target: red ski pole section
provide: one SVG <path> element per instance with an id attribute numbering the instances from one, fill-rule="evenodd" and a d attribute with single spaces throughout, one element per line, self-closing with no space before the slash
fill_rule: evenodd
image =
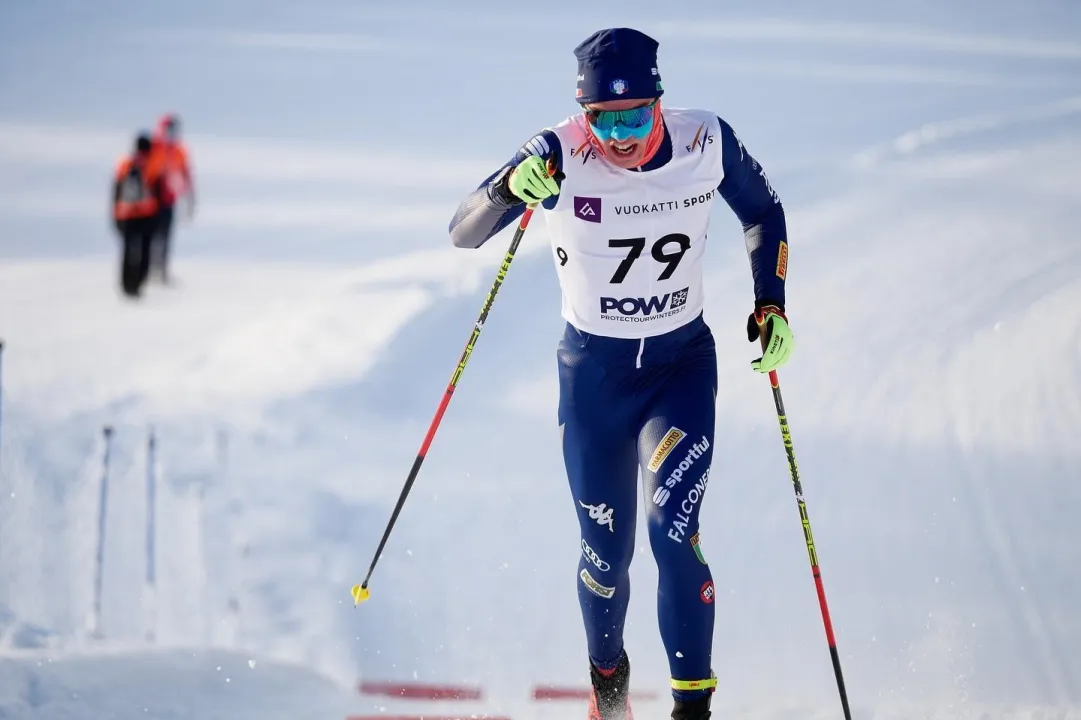
<path id="1" fill-rule="evenodd" d="M 478 700 L 483 698 L 481 688 L 469 686 L 439 685 L 432 684 L 371 681 L 363 681 L 358 684 L 358 690 L 361 694 L 370 695 L 381 695 L 407 699 L 426 700 Z M 435 720 L 428 716 L 424 716 L 428 720 Z"/>

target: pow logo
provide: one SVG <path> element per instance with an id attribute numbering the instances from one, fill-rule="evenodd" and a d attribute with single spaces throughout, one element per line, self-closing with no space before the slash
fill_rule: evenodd
<path id="1" fill-rule="evenodd" d="M 713 144 L 714 140 L 714 136 L 710 134 L 706 123 L 702 123 L 696 132 L 692 143 L 685 146 L 686 152 L 692 152 L 697 149 L 704 153 L 705 149 L 707 145 Z"/>
<path id="2" fill-rule="evenodd" d="M 689 288 L 685 288 L 674 292 L 672 294 L 670 306 L 672 308 L 680 307 L 686 304 L 689 292 Z"/>

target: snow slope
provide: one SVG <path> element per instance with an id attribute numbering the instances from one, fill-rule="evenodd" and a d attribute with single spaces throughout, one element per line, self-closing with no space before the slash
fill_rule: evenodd
<path id="1" fill-rule="evenodd" d="M 445 130 L 462 132 L 423 193 L 409 186 L 426 105 L 404 91 L 392 138 L 347 97 L 311 92 L 346 81 L 355 58 L 395 57 L 398 87 L 427 86 L 437 95 L 424 53 L 446 47 L 442 27 L 469 47 L 526 19 L 467 7 L 450 16 L 431 10 L 405 32 L 397 15 L 327 1 L 318 21 L 268 9 L 265 32 L 198 1 L 179 18 L 186 31 L 168 34 L 159 15 L 113 20 L 156 28 L 186 112 L 203 189 L 199 214 L 177 234 L 177 288 L 153 287 L 139 304 L 121 300 L 98 191 L 131 123 L 168 101 L 155 86 L 143 107 L 101 81 L 117 105 L 68 111 L 63 90 L 0 74 L 0 297 L 4 401 L 0 442 L 0 643 L 0 711 L 58 718 L 73 691 L 132 718 L 151 700 L 128 694 L 127 675 L 145 667 L 147 691 L 171 682 L 220 684 L 217 665 L 234 668 L 235 684 L 198 707 L 160 702 L 162 716 L 232 714 L 231 702 L 289 713 L 289 687 L 323 717 L 366 709 L 348 690 L 357 677 L 480 682 L 494 692 L 492 708 L 521 718 L 541 711 L 522 700 L 530 683 L 585 681 L 574 572 L 579 546 L 558 452 L 553 349 L 562 325 L 541 216 L 532 224 L 372 584 L 372 601 L 355 610 L 347 588 L 360 580 L 510 236 L 474 253 L 448 247 L 444 227 L 459 196 L 565 102 L 565 83 L 545 80 L 492 127 L 474 128 L 468 106 L 447 114 Z M 971 27 L 916 3 L 856 27 L 824 17 L 805 23 L 698 13 L 649 25 L 664 39 L 671 96 L 726 113 L 785 200 L 792 237 L 788 303 L 798 348 L 780 377 L 850 694 L 858 718 L 1075 718 L 1081 706 L 1081 580 L 1075 547 L 1081 538 L 1081 311 L 1081 88 L 1076 81 L 1076 18 L 1046 2 L 1060 26 L 1031 26 L 992 3 Z M 721 379 L 715 470 L 703 511 L 703 545 L 719 587 L 716 716 L 839 718 L 833 680 L 768 384 L 746 367 L 756 353 L 742 334 L 751 288 L 738 225 L 722 206 L 710 238 L 707 317 L 719 342 Z M 654 568 L 642 533 L 627 637 L 637 687 L 663 691 L 667 673 L 655 627 Z M 159 437 L 158 653 L 133 659 L 148 620 L 142 595 L 146 433 Z M 106 422 L 115 428 L 101 643 L 87 637 L 96 492 Z M 550 62 L 557 67 L 587 28 L 529 18 L 551 32 Z M 427 37 L 392 53 L 372 38 L 331 33 L 362 18 L 390 38 Z M 771 64 L 742 66 L 732 45 L 775 50 Z M 494 81 L 511 82 L 534 66 L 510 54 Z M 25 40 L 12 37 L 7 56 L 49 67 Z M 52 26 L 59 63 L 83 35 Z M 214 92 L 194 87 L 197 69 L 221 66 Z M 290 105 L 252 90 L 252 79 L 275 80 Z M 334 109 L 315 117 L 296 108 L 318 100 Z M 478 58 L 442 55 L 447 73 Z M 268 679 L 245 665 L 287 664 Z M 464 70 L 462 92 L 481 90 Z M 844 2 L 822 10 L 844 18 Z"/>
<path id="2" fill-rule="evenodd" d="M 299 719 L 342 718 L 356 710 L 356 701 L 346 689 L 298 667 L 260 662 L 239 654 L 216 650 L 158 650 L 142 648 L 128 648 L 117 652 L 67 656 L 63 658 L 0 658 L 0 717 L 18 720 L 25 718 L 97 718 L 115 720 L 127 718 L 217 718 L 244 719 L 293 718 Z"/>

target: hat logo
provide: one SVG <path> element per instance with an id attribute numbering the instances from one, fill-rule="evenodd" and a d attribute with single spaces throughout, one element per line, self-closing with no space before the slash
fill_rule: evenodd
<path id="1" fill-rule="evenodd" d="M 610 88 L 613 93 L 617 95 L 621 95 L 627 92 L 628 88 L 628 85 L 626 81 L 621 79 L 615 79 L 610 84 Z"/>

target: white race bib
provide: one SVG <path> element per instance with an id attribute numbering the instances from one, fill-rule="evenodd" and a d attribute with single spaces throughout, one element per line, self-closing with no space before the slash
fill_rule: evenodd
<path id="1" fill-rule="evenodd" d="M 663 167 L 645 172 L 621 169 L 596 156 L 588 141 L 588 129 L 583 115 L 572 116 L 552 129 L 562 143 L 564 178 L 555 208 L 545 212 L 562 294 L 562 315 L 572 326 L 592 334 L 624 338 L 640 338 L 666 333 L 694 319 L 703 308 L 702 265 L 710 214 L 723 174 L 719 123 L 716 115 L 707 111 L 665 108 L 664 116 L 673 144 L 673 158 Z"/>

